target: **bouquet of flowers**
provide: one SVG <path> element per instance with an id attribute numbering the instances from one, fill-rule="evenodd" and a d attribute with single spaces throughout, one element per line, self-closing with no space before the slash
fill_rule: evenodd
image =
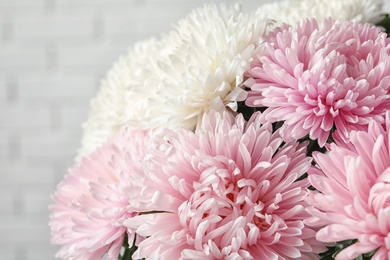
<path id="1" fill-rule="evenodd" d="M 390 111 L 390 61 L 389 16 L 382 14 L 380 0 L 291 0 L 261 6 L 252 13 L 243 13 L 237 5 L 232 7 L 209 4 L 195 10 L 176 24 L 172 31 L 136 45 L 114 65 L 91 104 L 90 116 L 84 125 L 84 135 L 76 164 L 58 186 L 53 198 L 50 223 L 53 244 L 62 245 L 56 257 L 67 259 L 379 259 L 390 259 Z"/>

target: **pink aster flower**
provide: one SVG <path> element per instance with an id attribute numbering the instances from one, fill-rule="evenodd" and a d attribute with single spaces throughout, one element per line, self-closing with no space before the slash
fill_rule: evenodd
<path id="1" fill-rule="evenodd" d="M 133 209 L 142 204 L 142 196 L 132 196 L 134 201 L 129 200 L 131 192 L 140 193 L 143 173 L 140 162 L 144 154 L 145 145 L 148 139 L 146 132 L 124 128 L 120 133 L 90 155 L 81 161 L 80 165 L 74 167 L 59 185 L 53 197 L 55 203 L 50 206 L 51 212 L 50 226 L 52 235 L 51 242 L 62 246 L 56 256 L 65 259 L 99 259 L 107 253 L 107 259 L 117 259 L 126 233 L 129 239 L 129 244 L 132 245 L 135 233 L 123 225 L 123 221 L 136 215 Z"/>
<path id="2" fill-rule="evenodd" d="M 314 153 L 314 158 L 318 166 L 309 169 L 309 182 L 321 192 L 311 191 L 307 201 L 313 206 L 307 210 L 314 217 L 305 221 L 311 226 L 322 227 L 317 234 L 317 239 L 326 242 L 335 242 L 353 239 L 357 239 L 356 243 L 348 247 L 337 254 L 336 259 L 354 259 L 360 255 L 377 250 L 371 259 L 390 259 L 390 142 L 390 121 L 387 117 L 386 130 L 378 122 L 370 121 L 367 131 L 351 131 L 349 144 L 331 144 L 329 154 Z"/>
<path id="3" fill-rule="evenodd" d="M 383 123 L 385 110 L 390 109 L 389 95 L 390 77 L 390 42 L 386 34 L 377 27 L 367 24 L 360 24 L 356 22 L 344 22 L 328 19 L 321 23 L 317 23 L 316 19 L 306 19 L 293 27 L 284 25 L 270 33 L 263 48 L 258 55 L 259 63 L 253 64 L 248 74 L 249 78 L 248 85 L 251 89 L 245 104 L 255 107 L 265 107 L 264 118 L 270 122 L 285 121 L 280 132 L 286 140 L 302 138 L 308 134 L 312 140 L 317 140 L 321 147 L 325 144 L 332 130 L 339 129 L 343 139 L 347 139 L 351 130 L 365 130 L 370 119 Z"/>
<path id="4" fill-rule="evenodd" d="M 183 129 L 177 132 L 167 130 L 165 140 L 151 149 L 146 165 L 146 173 L 150 179 L 149 186 L 157 191 L 153 195 L 154 210 L 161 213 L 143 215 L 127 220 L 124 224 L 132 228 L 138 227 L 137 232 L 147 238 L 139 244 L 135 257 L 158 259 L 315 259 L 317 252 L 327 250 L 314 239 L 315 231 L 302 223 L 309 215 L 305 210 L 306 204 L 303 200 L 306 195 L 307 180 L 296 181 L 310 166 L 311 159 L 305 156 L 306 145 L 295 142 L 283 144 L 278 132 L 272 133 L 271 123 L 260 125 L 259 114 L 255 114 L 247 124 L 241 114 L 235 118 L 225 112 L 221 115 L 213 111 L 204 116 L 201 128 L 195 133 Z"/>

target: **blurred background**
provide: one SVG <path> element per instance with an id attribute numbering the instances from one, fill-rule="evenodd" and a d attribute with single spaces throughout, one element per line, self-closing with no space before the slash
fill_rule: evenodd
<path id="1" fill-rule="evenodd" d="M 129 46 L 138 41 L 171 29 L 171 24 L 183 17 L 192 9 L 208 2 L 242 3 L 244 10 L 251 10 L 261 4 L 273 0 L 228 0 L 224 1 L 176 0 L 0 0 L 0 178 L 0 259 L 9 260 L 53 259 L 58 248 L 49 244 L 50 232 L 48 227 L 50 196 L 61 179 L 74 162 L 74 157 L 79 146 L 82 132 L 81 123 L 87 119 L 90 98 L 94 96 L 107 71 L 120 55 L 126 53 Z M 390 10 L 390 3 L 386 3 L 385 10 Z"/>

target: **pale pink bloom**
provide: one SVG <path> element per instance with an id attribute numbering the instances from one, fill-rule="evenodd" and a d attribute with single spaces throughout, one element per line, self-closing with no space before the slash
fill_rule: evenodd
<path id="1" fill-rule="evenodd" d="M 53 198 L 55 202 L 50 207 L 52 213 L 50 223 L 52 237 L 51 242 L 62 246 L 56 256 L 65 259 L 99 259 L 107 253 L 107 259 L 117 259 L 127 232 L 130 244 L 132 245 L 135 233 L 123 225 L 123 221 L 136 215 L 133 208 L 137 209 L 138 205 L 142 205 L 142 196 L 131 196 L 132 192 L 140 193 L 143 172 L 140 161 L 143 157 L 148 135 L 143 131 L 124 128 L 117 135 L 80 162 L 80 165 L 74 167 L 58 186 Z"/>
<path id="2" fill-rule="evenodd" d="M 271 124 L 260 125 L 259 114 L 255 114 L 247 124 L 240 113 L 236 118 L 226 112 L 222 114 L 212 111 L 204 116 L 201 126 L 196 133 L 183 129 L 176 132 L 166 129 L 164 142 L 156 142 L 145 163 L 146 173 L 150 179 L 149 186 L 157 191 L 153 195 L 154 210 L 164 213 L 137 216 L 124 222 L 131 228 L 138 227 L 137 232 L 148 238 L 140 243 L 135 256 L 154 259 L 315 259 L 318 252 L 327 250 L 314 239 L 315 231 L 305 226 L 303 220 L 310 216 L 305 211 L 306 204 L 303 200 L 306 195 L 307 180 L 295 181 L 310 167 L 311 159 L 305 156 L 306 145 L 295 142 L 283 144 L 278 132 L 273 133 Z"/>
<path id="3" fill-rule="evenodd" d="M 252 88 L 245 103 L 250 106 L 266 108 L 264 114 L 264 119 L 271 122 L 284 121 L 281 131 L 282 136 L 287 140 L 298 139 L 309 135 L 310 139 L 317 140 L 321 147 L 325 144 L 332 130 L 336 128 L 340 131 L 342 138 L 347 139 L 351 130 L 365 130 L 369 121 L 373 119 L 383 123 L 385 110 L 390 109 L 389 95 L 390 77 L 390 45 L 386 34 L 377 27 L 367 24 L 360 24 L 356 22 L 347 22 L 335 21 L 330 18 L 319 24 L 315 19 L 304 20 L 293 27 L 284 25 L 270 33 L 262 50 L 258 55 L 259 63 L 253 64 L 248 74 L 249 78 L 247 85 Z"/>
<path id="4" fill-rule="evenodd" d="M 323 227 L 317 234 L 317 239 L 326 242 L 334 242 L 352 239 L 358 239 L 356 243 L 343 250 L 337 255 L 335 259 L 353 259 L 362 254 L 377 250 L 372 259 L 390 259 L 390 140 L 389 135 L 390 119 L 386 118 L 387 127 L 385 130 L 378 122 L 370 121 L 367 131 L 352 131 L 350 135 L 350 143 L 331 144 L 328 155 L 320 153 L 314 153 L 314 158 L 319 167 L 312 167 L 309 171 L 309 181 L 319 192 L 311 191 L 307 199 L 312 206 L 307 211 L 314 216 L 305 223 L 311 226 Z"/>

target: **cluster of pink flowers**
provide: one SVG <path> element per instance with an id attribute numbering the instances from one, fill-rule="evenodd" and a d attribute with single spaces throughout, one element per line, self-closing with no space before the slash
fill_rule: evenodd
<path id="1" fill-rule="evenodd" d="M 299 139 L 309 135 L 311 140 L 318 140 L 319 146 L 324 146 L 328 139 L 332 130 L 337 129 L 346 142 L 351 130 L 365 130 L 371 119 L 380 122 L 384 122 L 384 111 L 390 109 L 389 95 L 390 87 L 390 41 L 385 33 L 381 33 L 380 28 L 366 24 L 335 21 L 330 18 L 319 24 L 315 19 L 301 21 L 294 27 L 286 25 L 276 29 L 268 35 L 264 48 L 258 55 L 259 63 L 253 65 L 248 74 L 251 79 L 251 90 L 246 101 L 247 106 L 266 107 L 263 116 L 266 121 L 274 122 L 283 121 L 281 129 L 282 135 L 287 139 Z"/>
<path id="2" fill-rule="evenodd" d="M 337 254 L 336 259 L 353 259 L 359 256 L 376 250 L 373 259 L 390 259 L 390 253 L 390 118 L 388 112 L 385 127 L 373 120 L 369 123 L 368 131 L 351 131 L 350 136 L 350 142 L 346 143 L 338 140 L 329 146 L 329 155 L 316 152 L 313 156 L 318 166 L 312 167 L 309 171 L 309 181 L 318 191 L 310 191 L 309 196 L 305 199 L 311 206 L 306 210 L 313 216 L 310 220 L 305 220 L 307 224 L 321 228 L 317 234 L 317 239 L 326 242 L 332 242 L 357 239 L 356 243 Z"/>
<path id="3" fill-rule="evenodd" d="M 56 257 L 66 259 L 220 259 L 317 259 L 333 253 L 337 259 L 352 259 L 361 256 L 377 259 L 390 259 L 390 111 L 390 39 L 377 26 L 355 22 L 329 19 L 321 21 L 311 18 L 294 25 L 283 25 L 257 37 L 265 39 L 257 48 L 246 48 L 253 51 L 253 57 L 239 88 L 246 93 L 245 101 L 238 104 L 238 112 L 231 109 L 205 109 L 201 120 L 195 129 L 171 128 L 163 125 L 149 129 L 136 127 L 129 122 L 102 145 L 80 161 L 65 177 L 54 194 L 50 224 L 52 232 L 52 243 L 62 246 Z"/>

